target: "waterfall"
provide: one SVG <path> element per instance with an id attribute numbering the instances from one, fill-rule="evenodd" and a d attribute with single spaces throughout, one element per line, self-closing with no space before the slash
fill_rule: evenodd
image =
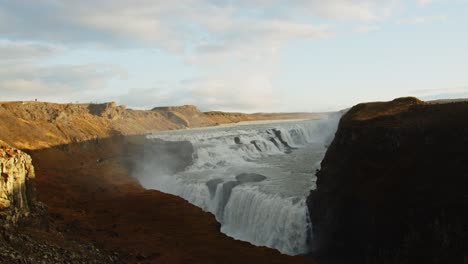
<path id="1" fill-rule="evenodd" d="M 323 156 L 327 145 L 332 138 L 337 126 L 337 117 L 320 120 L 312 120 L 289 122 L 276 122 L 264 124 L 253 124 L 166 132 L 148 136 L 154 139 L 173 142 L 189 141 L 193 147 L 192 163 L 182 172 L 172 175 L 166 174 L 164 169 L 149 162 L 137 177 L 144 187 L 158 190 L 179 196 L 206 211 L 213 213 L 221 226 L 221 231 L 234 238 L 250 242 L 255 245 L 266 246 L 277 249 L 283 253 L 293 255 L 306 253 L 308 248 L 307 242 L 308 234 L 311 225 L 305 203 L 305 196 L 314 185 L 314 172 Z M 298 162 L 301 157 L 306 162 Z"/>

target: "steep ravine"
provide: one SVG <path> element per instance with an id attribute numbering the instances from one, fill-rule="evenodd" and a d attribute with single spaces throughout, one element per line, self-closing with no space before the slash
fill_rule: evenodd
<path id="1" fill-rule="evenodd" d="M 313 225 L 313 251 L 316 256 L 329 257 L 340 257 L 348 263 L 353 259 L 358 263 L 462 263 L 467 254 L 466 240 L 468 217 L 468 199 L 467 195 L 468 177 L 468 102 L 436 104 L 425 103 L 414 98 L 401 98 L 390 102 L 360 104 L 352 108 L 342 117 L 335 137 L 327 152 L 317 176 L 317 189 L 311 192 L 308 198 L 308 205 Z"/>
<path id="2" fill-rule="evenodd" d="M 36 102 L 2 102 L 0 106 L 0 140 L 13 147 L 2 148 L 2 182 L 4 217 L 0 221 L 1 225 L 8 225 L 10 220 L 25 219 L 34 220 L 8 229 L 0 229 L 0 263 L 104 263 L 312 263 L 302 257 L 290 257 L 265 247 L 257 247 L 245 242 L 237 241 L 222 234 L 214 217 L 178 197 L 142 188 L 131 175 L 148 153 L 154 154 L 161 150 L 153 148 L 143 135 L 152 131 L 204 126 L 266 118 L 293 118 L 316 117 L 316 114 L 256 115 L 221 113 L 204 113 L 192 106 L 161 108 L 150 110 L 132 110 L 112 103 L 100 104 L 59 104 Z M 46 204 L 28 202 L 35 196 L 28 196 L 30 182 L 37 186 L 37 200 Z M 158 160 L 162 162 L 179 157 L 175 154 Z M 31 217 L 33 206 L 38 208 L 38 218 Z M 175 146 L 169 145 L 163 147 L 167 153 Z M 175 164 L 173 169 L 178 170 L 186 164 Z M 15 186 L 9 186 L 15 178 Z M 34 182 L 30 181 L 35 174 Z"/>

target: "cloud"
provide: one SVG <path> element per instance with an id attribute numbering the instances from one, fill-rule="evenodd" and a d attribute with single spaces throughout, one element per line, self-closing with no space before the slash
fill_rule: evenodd
<path id="1" fill-rule="evenodd" d="M 371 0 L 300 0 L 296 1 L 276 0 L 241 0 L 233 2 L 229 0 L 185 0 L 173 1 L 151 0 L 85 0 L 81 1 L 67 0 L 24 0 L 10 1 L 0 0 L 0 35 L 13 40 L 41 41 L 65 44 L 69 46 L 85 45 L 140 48 L 150 47 L 163 49 L 183 56 L 193 61 L 194 57 L 219 55 L 224 58 L 228 54 L 238 53 L 247 54 L 243 57 L 254 57 L 266 50 L 277 51 L 284 43 L 294 39 L 318 39 L 332 34 L 330 26 L 323 22 L 316 22 L 324 19 L 328 21 L 372 21 L 384 19 L 391 15 L 400 1 L 396 0 L 379 1 Z"/>
<path id="2" fill-rule="evenodd" d="M 11 39 L 39 40 L 64 43 L 71 45 L 84 44 L 98 44 L 114 46 L 156 46 L 170 51 L 181 52 L 196 42 L 226 41 L 237 38 L 246 41 L 251 40 L 252 33 L 245 35 L 239 32 L 260 32 L 259 37 L 303 37 L 308 38 L 316 36 L 319 30 L 312 25 L 297 22 L 299 18 L 315 17 L 334 20 L 374 21 L 385 18 L 392 14 L 398 1 L 345 0 L 309 1 L 304 0 L 296 1 L 275 0 L 269 1 L 259 0 L 234 2 L 225 0 L 187 0 L 173 1 L 151 0 L 98 0 L 94 1 L 86 0 L 81 1 L 67 0 L 60 1 L 48 0 L 28 0 L 8 1 L 3 0 L 0 10 L 0 24 L 0 34 Z M 239 31 L 239 26 L 243 26 L 243 30 Z"/>
<path id="3" fill-rule="evenodd" d="M 329 0 L 325 1 L 302 1 L 306 2 L 311 14 L 331 19 L 361 21 L 372 21 L 386 19 L 393 13 L 399 1 L 382 1 L 360 0 L 351 1 L 347 0 Z"/>
<path id="4" fill-rule="evenodd" d="M 186 80 L 184 84 L 191 97 L 200 104 L 201 108 L 212 110 L 235 111 L 241 109 L 252 112 L 262 109 L 274 109 L 274 107 L 279 101 L 272 84 L 270 76 L 254 74 L 246 75 L 242 74 L 242 76 L 223 76 L 218 79 L 208 78 L 204 78 L 192 80 Z"/>
<path id="5" fill-rule="evenodd" d="M 106 89 L 108 81 L 118 77 L 124 77 L 127 73 L 120 67 L 115 65 L 95 64 L 84 64 L 80 65 L 68 64 L 59 64 L 43 63 L 50 59 L 68 51 L 64 47 L 54 45 L 34 42 L 22 41 L 0 40 L 0 100 L 16 100 L 20 99 L 29 100 L 33 97 L 45 100 L 52 100 L 69 101 L 71 97 L 73 101 L 87 98 L 89 101 L 93 99 L 92 94 L 96 94 L 101 90 Z"/>
<path id="6" fill-rule="evenodd" d="M 72 1 L 37 0 L 33 1 L 20 0 L 3 2 L 0 6 L 0 19 L 6 22 L 0 24 L 0 34 L 14 41 L 39 41 L 55 43 L 70 47 L 104 46 L 108 48 L 159 48 L 181 57 L 187 62 L 208 70 L 222 62 L 230 61 L 235 63 L 228 70 L 239 71 L 247 66 L 253 69 L 272 62 L 278 57 L 278 52 L 286 42 L 296 39 L 319 39 L 330 35 L 330 29 L 326 24 L 299 22 L 282 15 L 250 16 L 248 12 L 262 12 L 262 6 L 247 2 L 233 4 L 229 1 L 200 0 L 160 1 L 148 0 L 126 1 L 122 0 Z M 268 8 L 277 9 L 274 4 L 265 2 Z M 278 9 L 282 14 L 286 10 Z"/>
<path id="7" fill-rule="evenodd" d="M 393 16 L 403 2 L 399 0 L 305 0 L 290 1 L 284 0 L 182 0 L 176 1 L 154 0 L 18 0 L 14 1 L 0 0 L 0 37 L 10 40 L 3 47 L 0 41 L 0 55 L 9 60 L 14 67 L 0 71 L 0 90 L 11 96 L 28 96 L 29 92 L 49 98 L 56 96 L 75 98 L 109 97 L 105 93 L 108 82 L 123 75 L 115 66 L 93 64 L 39 66 L 39 59 L 45 60 L 56 53 L 56 47 L 64 47 L 62 51 L 85 49 L 96 51 L 100 48 L 111 49 L 158 49 L 179 57 L 186 63 L 194 65 L 199 76 L 170 86 L 156 85 L 150 88 L 130 89 L 126 95 L 118 98 L 131 106 L 145 107 L 164 104 L 179 104 L 191 103 L 200 105 L 206 109 L 241 110 L 251 111 L 272 108 L 280 101 L 275 90 L 274 80 L 280 73 L 278 68 L 282 48 L 290 42 L 296 40 L 314 41 L 334 35 L 334 30 L 340 22 L 351 30 L 357 23 L 364 25 L 354 28 L 354 32 L 362 33 L 377 30 L 377 24 Z M 119 93 L 113 92 L 111 96 L 118 97 Z"/>
<path id="8" fill-rule="evenodd" d="M 125 1 L 119 0 L 111 1 L 107 0 L 93 1 L 85 0 L 81 1 L 67 0 L 62 1 L 46 0 L 37 0 L 31 1 L 19 0 L 17 1 L 4 1 L 0 7 L 0 23 L 0 33 L 7 38 L 14 39 L 30 39 L 62 43 L 69 45 L 92 44 L 121 47 L 153 45 L 157 44 L 168 49 L 177 49 L 178 44 L 174 40 L 179 38 L 180 31 L 175 29 L 177 19 L 170 19 L 170 13 L 178 4 L 168 4 L 161 1 Z M 178 7 L 183 9 L 183 5 Z"/>
<path id="9" fill-rule="evenodd" d="M 205 22 L 211 33 L 209 41 L 201 41 L 194 47 L 194 51 L 186 57 L 188 62 L 194 64 L 205 64 L 210 63 L 214 64 L 232 59 L 249 63 L 264 60 L 268 60 L 276 56 L 284 43 L 296 39 L 307 39 L 314 40 L 332 35 L 326 25 L 315 25 L 296 23 L 285 21 L 259 21 L 243 20 L 233 21 L 228 18 L 213 18 Z"/>
<path id="10" fill-rule="evenodd" d="M 61 50 L 60 48 L 42 44 L 23 42 L 16 42 L 4 40 L 0 40 L 0 63 L 5 62 L 13 60 L 22 60 L 35 59 L 47 57 L 56 54 Z"/>
<path id="11" fill-rule="evenodd" d="M 432 3 L 434 1 L 432 0 L 417 0 L 418 4 L 422 6 L 426 6 Z"/>
<path id="12" fill-rule="evenodd" d="M 28 100 L 32 97 L 44 100 L 63 100 L 67 98 L 72 101 L 79 100 L 93 100 L 92 95 L 106 88 L 107 83 L 110 79 L 124 76 L 125 72 L 120 68 L 112 65 L 96 65 L 92 64 L 86 65 L 75 65 L 43 66 L 24 64 L 14 64 L 9 67 L 4 67 L 0 68 L 0 88 L 1 100 L 16 100 L 21 99 Z"/>
<path id="13" fill-rule="evenodd" d="M 125 94 L 119 97 L 119 103 L 130 105 L 139 108 L 151 108 L 157 106 L 176 105 L 195 104 L 203 110 L 239 111 L 240 110 L 252 112 L 277 109 L 280 99 L 274 89 L 269 76 L 264 76 L 252 74 L 248 76 L 220 76 L 218 79 L 209 77 L 184 80 L 176 84 L 159 84 L 153 88 L 145 89 L 131 89 Z"/>
<path id="14" fill-rule="evenodd" d="M 363 25 L 361 26 L 355 27 L 353 30 L 353 32 L 360 33 L 366 33 L 379 30 L 381 28 L 377 25 Z"/>
<path id="15" fill-rule="evenodd" d="M 415 16 L 402 19 L 399 20 L 399 23 L 402 24 L 419 25 L 424 24 L 441 23 L 447 21 L 447 16 L 445 15 L 434 15 L 430 16 Z"/>
<path id="16" fill-rule="evenodd" d="M 403 1 L 397 0 L 329 0 L 325 1 L 321 0 L 299 0 L 295 1 L 279 0 L 240 0 L 235 3 L 242 5 L 243 8 L 264 10 L 281 9 L 284 13 L 279 12 L 279 14 L 290 14 L 285 17 L 300 16 L 319 18 L 336 21 L 372 21 L 385 19 L 391 16 L 398 8 Z M 221 1 L 225 3 L 230 1 Z"/>

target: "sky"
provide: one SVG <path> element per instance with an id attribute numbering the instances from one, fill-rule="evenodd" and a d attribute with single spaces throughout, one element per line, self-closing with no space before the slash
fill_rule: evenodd
<path id="1" fill-rule="evenodd" d="M 147 109 L 159 106 L 193 104 L 204 110 L 259 112 L 330 111 L 344 109 L 360 102 L 389 100 L 403 96 L 415 96 L 424 100 L 468 97 L 468 0 L 196 0 L 0 0 L 0 101 L 15 100 L 33 100 L 59 102 L 103 102 L 114 101 L 132 108 Z"/>

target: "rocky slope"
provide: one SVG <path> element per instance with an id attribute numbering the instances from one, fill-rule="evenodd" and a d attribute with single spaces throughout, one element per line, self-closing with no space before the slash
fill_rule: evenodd
<path id="1" fill-rule="evenodd" d="M 462 263 L 464 255 L 466 264 L 467 246 L 466 241 L 468 217 L 468 198 L 466 188 L 468 184 L 467 166 L 468 162 L 468 102 L 458 102 L 443 104 L 428 104 L 413 98 L 401 98 L 390 102 L 359 104 L 348 111 L 341 119 L 337 133 L 322 162 L 321 170 L 317 174 L 317 189 L 311 193 L 308 199 L 308 205 L 313 225 L 314 250 L 316 254 L 341 256 L 349 260 L 353 258 L 359 263 Z"/>

